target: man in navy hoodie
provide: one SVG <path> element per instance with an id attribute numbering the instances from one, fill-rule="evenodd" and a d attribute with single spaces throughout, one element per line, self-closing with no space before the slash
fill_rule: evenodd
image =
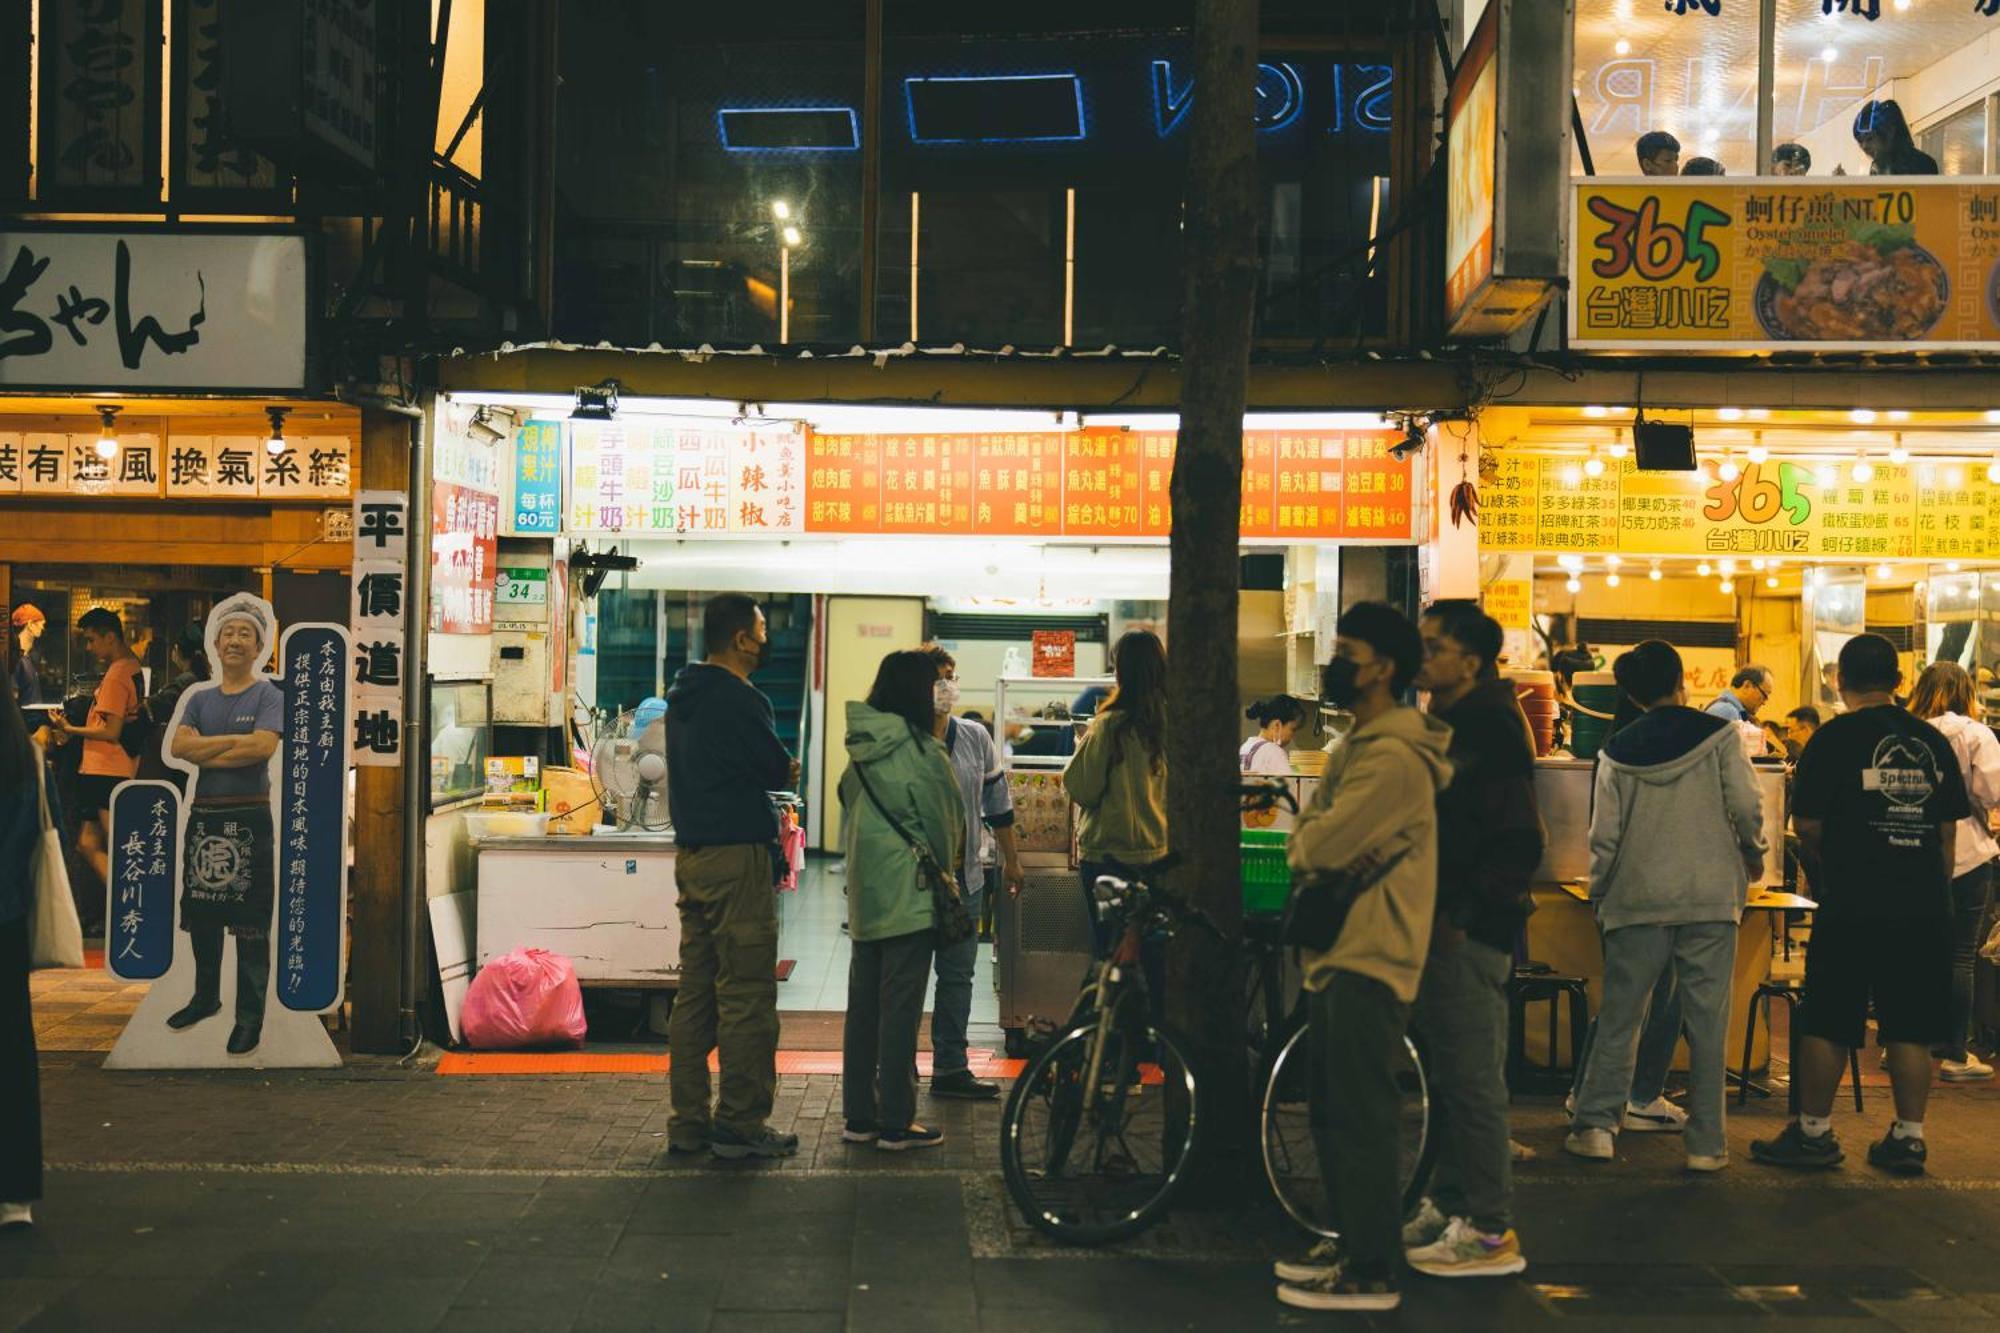
<path id="1" fill-rule="evenodd" d="M 1613 665 L 1617 684 L 1644 715 L 1611 737 L 1599 759 L 1590 829 L 1591 896 L 1604 942 L 1604 989 L 1596 1037 L 1564 1148 L 1577 1157 L 1610 1159 L 1632 1086 L 1636 1047 L 1650 998 L 1665 968 L 1675 969 L 1690 1052 L 1690 1120 L 1686 1131 L 1688 1169 L 1715 1172 L 1726 1167 L 1724 1055 L 1736 937 L 1750 881 L 1761 875 L 1766 849 L 1758 784 L 1730 721 L 1688 708 L 1682 663 L 1674 647 L 1652 639 L 1621 655 Z"/>
<path id="2" fill-rule="evenodd" d="M 669 806 L 677 844 L 675 874 L 681 925 L 681 979 L 669 1023 L 671 1109 L 669 1150 L 690 1153 L 708 1149 L 718 1158 L 781 1157 L 797 1153 L 797 1136 L 773 1131 L 767 1123 L 774 1101 L 779 1023 L 777 1012 L 777 934 L 774 864 L 779 828 L 768 794 L 795 783 L 799 768 L 777 737 L 771 704 L 749 681 L 768 651 L 768 629 L 761 608 L 748 596 L 724 593 L 708 601 L 703 618 L 707 660 L 682 669 L 669 692 L 667 720 Z M 719 1050 L 721 1094 L 711 1113 L 708 1055 Z"/>

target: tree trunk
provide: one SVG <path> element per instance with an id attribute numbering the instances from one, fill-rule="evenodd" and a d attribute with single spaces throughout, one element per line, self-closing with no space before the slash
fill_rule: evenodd
<path id="1" fill-rule="evenodd" d="M 1186 192 L 1180 429 L 1171 492 L 1169 815 L 1173 846 L 1185 859 L 1173 882 L 1222 927 L 1228 939 L 1218 941 L 1198 929 L 1178 933 L 1169 956 L 1169 1018 L 1193 1043 L 1208 1106 L 1206 1187 L 1196 1189 L 1212 1201 L 1231 1193 L 1251 1137 L 1240 937 L 1242 932 L 1237 805 L 1231 790 L 1239 782 L 1237 641 L 1243 417 L 1256 283 L 1257 173 L 1253 117 L 1259 0 L 1197 0 L 1194 33 L 1194 99 Z"/>

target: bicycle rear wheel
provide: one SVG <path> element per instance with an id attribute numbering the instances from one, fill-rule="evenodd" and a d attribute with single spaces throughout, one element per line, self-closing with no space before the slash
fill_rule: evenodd
<path id="1" fill-rule="evenodd" d="M 1310 1113 L 1311 1073 L 1306 1026 L 1300 1022 L 1280 1050 L 1267 1075 L 1262 1110 L 1262 1155 L 1267 1182 L 1276 1200 L 1293 1221 L 1315 1235 L 1333 1239 L 1339 1234 L 1330 1215 Z M 1415 1205 L 1428 1181 L 1435 1143 L 1430 1132 L 1430 1099 L 1424 1067 L 1416 1045 L 1406 1037 L 1395 1074 L 1400 1094 L 1398 1137 L 1399 1176 L 1405 1210 Z"/>
<path id="2" fill-rule="evenodd" d="M 1077 1027 L 1059 1038 L 1030 1065 L 1016 1083 L 1003 1114 L 1001 1149 L 1003 1173 L 1010 1194 L 1028 1222 L 1061 1242 L 1083 1245 L 1104 1243 L 1136 1235 L 1162 1217 L 1187 1176 L 1202 1120 L 1198 1087 L 1181 1038 L 1148 1024 L 1130 1034 L 1114 1030 L 1106 1039 L 1095 1087 L 1085 1087 L 1095 1027 Z"/>

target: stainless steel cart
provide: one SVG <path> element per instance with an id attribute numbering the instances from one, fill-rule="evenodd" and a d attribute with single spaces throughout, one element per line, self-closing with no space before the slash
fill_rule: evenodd
<path id="1" fill-rule="evenodd" d="M 1069 1016 L 1092 959 L 1090 925 L 1076 868 L 1076 812 L 1060 785 L 1065 756 L 1009 756 L 1006 762 L 1026 883 L 1018 898 L 1002 895 L 996 906 L 996 973 L 999 991 L 999 1019 L 1010 1055 L 1021 1054 L 1025 1032 L 1039 1024 L 1059 1024 Z M 1003 737 L 1010 717 L 1009 696 L 1055 697 L 1066 704 L 1089 686 L 1112 686 L 1112 678 L 1003 677 L 996 682 L 995 717 Z M 1031 719 L 1037 726 L 1068 726 L 1079 732 L 1089 719 Z"/>

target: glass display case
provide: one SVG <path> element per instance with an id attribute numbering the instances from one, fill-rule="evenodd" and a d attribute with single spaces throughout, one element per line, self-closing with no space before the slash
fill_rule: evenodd
<path id="1" fill-rule="evenodd" d="M 1825 718 L 1841 711 L 1836 672 L 1839 654 L 1846 642 L 1866 629 L 1867 575 L 1862 567 L 1827 567 L 1813 570 L 1804 592 L 1802 618 L 1800 703 L 1817 707 Z"/>
<path id="2" fill-rule="evenodd" d="M 433 810 L 460 800 L 478 797 L 484 792 L 486 760 L 492 748 L 491 685 L 489 681 L 442 682 L 433 680 L 429 683 L 430 761 L 430 805 Z"/>
<path id="3" fill-rule="evenodd" d="M 1923 663 L 1953 661 L 1964 667 L 1973 678 L 1980 719 L 1990 725 L 2000 722 L 2000 571 L 1955 571 L 1934 568 L 1917 601 L 1923 617 Z"/>

